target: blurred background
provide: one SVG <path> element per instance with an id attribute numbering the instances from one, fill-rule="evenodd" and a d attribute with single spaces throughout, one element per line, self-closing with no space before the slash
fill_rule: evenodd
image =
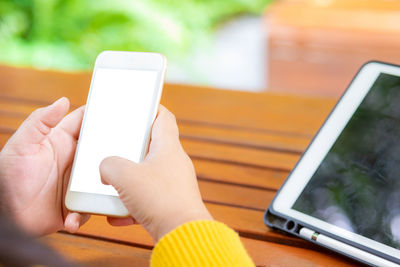
<path id="1" fill-rule="evenodd" d="M 122 50 L 159 52 L 165 54 L 168 60 L 167 82 L 191 84 L 229 89 L 259 91 L 269 90 L 281 93 L 307 94 L 337 97 L 342 93 L 359 67 L 366 61 L 376 59 L 400 64 L 400 1 L 394 0 L 226 0 L 222 1 L 202 0 L 145 0 L 99 0 L 95 1 L 67 0 L 0 0 L 0 64 L 64 71 L 86 71 L 92 69 L 97 54 L 104 50 Z"/>

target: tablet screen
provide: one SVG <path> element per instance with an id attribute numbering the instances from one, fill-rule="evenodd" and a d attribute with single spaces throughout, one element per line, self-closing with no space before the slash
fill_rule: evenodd
<path id="1" fill-rule="evenodd" d="M 348 123 L 294 204 L 292 208 L 337 226 L 398 249 L 400 249 L 400 77 L 381 73 L 369 92 Z"/>

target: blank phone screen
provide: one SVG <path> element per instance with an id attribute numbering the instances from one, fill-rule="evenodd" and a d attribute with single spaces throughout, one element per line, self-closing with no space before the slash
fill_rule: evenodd
<path id="1" fill-rule="evenodd" d="M 118 196 L 116 191 L 111 185 L 103 185 L 100 178 L 99 165 L 104 158 L 111 156 L 119 156 L 139 163 L 151 122 L 151 113 L 156 89 L 157 71 L 151 71 L 120 69 L 96 68 L 94 75 L 84 121 L 82 127 L 71 179 L 70 191 L 75 191 L 89 193 Z"/>

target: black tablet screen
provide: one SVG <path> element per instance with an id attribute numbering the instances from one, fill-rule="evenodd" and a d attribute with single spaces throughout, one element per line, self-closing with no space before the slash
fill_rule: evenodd
<path id="1" fill-rule="evenodd" d="M 324 159 L 295 203 L 292 208 L 348 230 L 396 248 L 400 249 L 400 77 L 384 74 L 380 74 L 378 78 Z"/>

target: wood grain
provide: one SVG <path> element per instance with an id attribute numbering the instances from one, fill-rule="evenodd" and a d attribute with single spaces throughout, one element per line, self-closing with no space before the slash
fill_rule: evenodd
<path id="1" fill-rule="evenodd" d="M 220 221 L 226 224 L 237 231 L 242 237 L 250 237 L 254 239 L 272 242 L 306 248 L 311 244 L 300 239 L 277 233 L 266 227 L 263 221 L 263 216 L 264 212 L 218 204 L 206 203 L 206 206 L 215 220 Z M 142 227 L 138 225 L 125 226 L 121 227 L 114 227 L 109 225 L 106 221 L 105 217 L 94 215 L 92 215 L 90 220 L 79 230 L 79 233 L 94 236 L 98 236 L 109 239 L 132 243 L 137 246 L 150 247 L 154 245 L 152 239 Z"/>
<path id="2" fill-rule="evenodd" d="M 151 254 L 151 250 L 123 244 L 116 242 L 110 242 L 93 238 L 89 238 L 73 235 L 61 233 L 56 233 L 41 238 L 41 241 L 53 248 L 62 255 L 71 261 L 75 262 L 79 266 L 91 266 L 95 267 L 100 266 L 148 266 Z"/>
<path id="3" fill-rule="evenodd" d="M 319 98 L 311 98 L 267 93 L 257 94 L 256 98 L 253 93 L 213 89 L 193 86 L 165 84 L 161 102 L 171 110 L 180 121 L 194 121 L 198 123 L 213 125 L 217 124 L 224 127 L 273 132 L 285 134 L 306 136 L 311 139 L 335 103 L 335 99 Z M 74 107 L 85 104 L 90 82 L 90 73 L 64 73 L 0 66 L 0 77 L 8 77 L 2 80 L 0 98 L 10 101 L 19 101 L 46 105 L 63 96 L 67 96 Z"/>
<path id="4" fill-rule="evenodd" d="M 227 162 L 231 162 L 239 164 L 243 164 L 287 171 L 291 170 L 294 165 L 297 161 L 299 157 L 299 153 L 296 153 L 281 151 L 277 149 L 257 148 L 239 145 L 234 143 L 230 144 L 200 139 L 199 140 L 187 138 L 182 138 L 181 143 L 190 156 L 194 158 L 205 158 Z M 16 113 L 4 111 L 0 111 L 0 118 L 1 128 L 3 131 L 10 132 L 15 131 L 23 121 L 24 117 L 20 116 Z"/>
<path id="5" fill-rule="evenodd" d="M 137 247 L 133 245 L 109 239 L 92 238 L 87 236 L 73 235 L 62 233 L 57 233 L 41 238 L 41 241 L 52 247 L 62 255 L 81 266 L 125 266 L 126 264 L 136 266 L 147 266 L 151 255 L 151 250 Z M 331 265 L 338 266 L 358 266 L 357 264 L 343 257 L 321 249 L 315 246 L 313 250 L 259 241 L 246 238 L 241 238 L 242 242 L 257 266 L 270 266 L 272 262 L 276 266 L 291 266 L 290 264 L 294 262 L 298 263 L 298 266 L 321 265 L 327 266 Z"/>
<path id="6" fill-rule="evenodd" d="M 319 248 L 309 242 L 273 231 L 265 226 L 263 219 L 264 211 L 280 186 L 333 105 L 335 100 L 328 99 L 287 96 L 266 93 L 260 94 L 226 91 L 179 85 L 166 85 L 162 101 L 176 114 L 180 130 L 182 144 L 192 158 L 198 177 L 200 191 L 208 209 L 215 219 L 224 223 L 238 232 L 245 246 L 258 266 L 274 265 L 283 266 L 352 266 L 355 264 L 342 257 Z M 69 96 L 73 109 L 84 103 L 90 80 L 90 73 L 63 73 L 6 67 L 0 67 L 0 78 L 3 78 L 0 93 L 0 145 L 2 146 L 30 112 L 39 107 L 45 105 L 62 96 Z M 41 239 L 70 259 L 88 266 L 106 266 L 124 265 L 147 266 L 154 243 L 152 239 L 142 226 L 136 225 L 121 227 L 110 226 L 102 216 L 94 216 L 80 229 L 77 235 L 58 233 Z"/>
<path id="7" fill-rule="evenodd" d="M 256 240 L 245 238 L 241 238 L 242 242 L 257 266 L 336 266 L 334 267 L 343 266 L 360 266 L 360 264 L 342 256 L 320 248 L 316 246 L 307 249 L 284 245 L 267 242 L 263 242 Z"/>
<path id="8" fill-rule="evenodd" d="M 263 212 L 268 206 L 271 201 L 275 195 L 275 191 L 271 191 L 263 189 L 242 187 L 243 186 L 220 183 L 204 181 L 198 181 L 200 190 L 203 200 L 209 202 L 213 203 L 217 203 L 250 209 L 258 210 Z"/>
<path id="9" fill-rule="evenodd" d="M 238 146 L 249 147 L 256 149 L 264 149 L 277 150 L 292 153 L 302 153 L 310 141 L 310 138 L 301 136 L 286 135 L 281 133 L 268 132 L 243 129 L 237 129 L 221 127 L 214 125 L 196 124 L 192 122 L 178 121 L 181 138 L 195 140 L 200 140 Z"/>
<path id="10" fill-rule="evenodd" d="M 238 165 L 234 164 L 217 161 L 213 161 L 209 159 L 193 159 L 194 166 L 199 180 L 208 180 L 233 184 L 249 187 L 260 188 L 270 190 L 278 190 L 289 173 L 286 171 L 249 166 Z"/>
<path id="11" fill-rule="evenodd" d="M 338 266 L 358 266 L 357 264 L 343 257 L 322 249 L 310 243 L 306 243 L 300 240 L 297 245 L 304 243 L 305 247 L 289 245 L 277 244 L 274 242 L 268 242 L 241 237 L 241 240 L 255 262 L 257 266 L 268 266 L 271 264 L 292 266 L 289 263 L 298 262 L 300 266 L 318 265 L 327 266 L 333 265 Z M 98 216 L 93 216 L 89 222 L 83 226 L 79 232 L 84 237 L 101 237 L 102 240 L 106 240 L 110 242 L 122 243 L 130 246 L 147 247 L 150 249 L 155 244 L 146 231 L 139 225 L 126 226 L 122 227 L 113 227 L 107 224 L 105 218 Z"/>
<path id="12" fill-rule="evenodd" d="M 285 171 L 290 171 L 293 167 L 299 158 L 299 154 L 286 153 L 273 150 L 260 150 L 243 147 L 234 146 L 225 144 L 202 142 L 183 139 L 181 142 L 186 152 L 194 159 L 198 158 L 202 159 L 219 160 L 219 161 L 258 167 L 262 167 L 267 168 Z"/>

